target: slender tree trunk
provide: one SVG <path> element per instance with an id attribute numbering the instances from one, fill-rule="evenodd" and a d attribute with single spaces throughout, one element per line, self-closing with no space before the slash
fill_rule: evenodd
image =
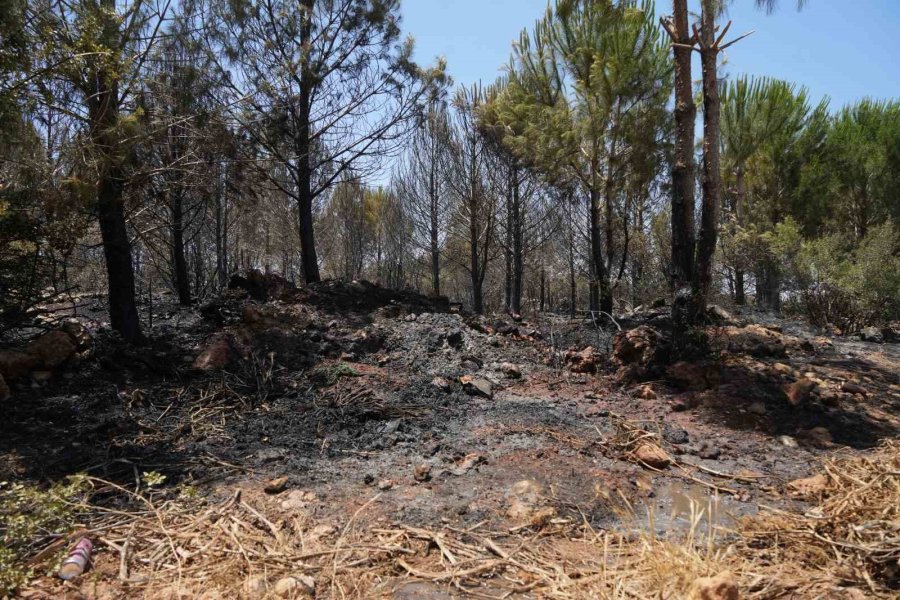
<path id="1" fill-rule="evenodd" d="M 745 196 L 745 172 L 742 164 L 735 169 L 735 194 L 734 211 L 736 222 L 739 227 L 743 224 L 744 196 Z M 742 267 L 736 267 L 734 274 L 734 297 L 736 305 L 743 305 L 746 303 L 745 294 L 744 271 Z"/>
<path id="2" fill-rule="evenodd" d="M 297 196 L 299 217 L 299 235 L 301 246 L 301 261 L 304 278 L 307 284 L 320 281 L 320 276 L 315 241 L 312 207 L 313 202 L 310 137 L 311 133 L 310 126 L 311 100 L 314 83 L 308 57 L 303 57 L 302 63 L 301 83 L 298 96 L 299 129 L 296 141 L 298 181 L 299 187 Z M 315 0 L 301 0 L 306 14 L 301 24 L 300 38 L 301 46 L 306 47 L 311 42 L 313 34 L 312 17 Z"/>
<path id="3" fill-rule="evenodd" d="M 717 8 L 717 0 L 703 0 L 701 20 L 701 58 L 703 85 L 704 119 L 703 163 L 703 199 L 700 230 L 698 238 L 692 290 L 691 323 L 700 323 L 704 317 L 711 286 L 713 259 L 717 242 L 721 193 L 720 150 L 720 102 L 717 75 L 717 58 L 718 50 L 714 45 L 716 35 L 715 26 L 715 16 Z"/>
<path id="4" fill-rule="evenodd" d="M 87 100 L 92 140 L 102 156 L 97 193 L 97 212 L 107 271 L 110 322 L 113 329 L 121 334 L 126 341 L 135 343 L 143 340 L 135 298 L 135 283 L 130 240 L 128 236 L 125 216 L 124 197 L 125 174 L 121 164 L 122 158 L 114 138 L 119 116 L 117 75 L 105 66 L 98 66 L 90 75 Z M 104 39 L 117 42 L 121 35 L 115 22 L 104 22 Z M 100 6 L 106 11 L 115 11 L 115 0 L 102 0 Z"/>
<path id="5" fill-rule="evenodd" d="M 440 296 L 440 273 L 439 222 L 439 202 L 437 194 L 435 178 L 432 165 L 432 170 L 430 176 L 430 194 L 431 198 L 430 217 L 430 243 L 431 261 L 432 293 L 435 297 Z"/>
<path id="6" fill-rule="evenodd" d="M 511 297 L 511 311 L 516 314 L 521 314 L 521 307 L 524 271 L 524 245 L 523 218 L 521 202 L 519 174 L 517 166 L 512 168 L 512 201 L 512 268 L 513 266 Z"/>
<path id="7" fill-rule="evenodd" d="M 171 211 L 171 217 L 172 253 L 175 284 L 180 304 L 186 306 L 191 304 L 191 296 L 188 269 L 184 246 L 183 213 L 183 200 L 180 192 L 176 192 L 170 203 Z"/>
<path id="8" fill-rule="evenodd" d="M 591 311 L 605 310 L 608 293 L 608 284 L 603 254 L 601 220 L 601 197 L 595 188 L 589 191 L 590 208 L 589 212 L 590 220 L 591 261 L 591 300 L 590 307 Z"/>
<path id="9" fill-rule="evenodd" d="M 677 291 L 688 286 L 692 277 L 695 247 L 694 228 L 694 207 L 695 171 L 694 148 L 696 112 L 692 90 L 691 63 L 692 50 L 689 46 L 693 44 L 689 24 L 687 0 L 673 0 L 673 13 L 670 32 L 675 42 L 684 46 L 673 46 L 675 69 L 674 73 L 675 105 L 674 113 L 676 134 L 672 175 L 673 182 L 671 211 L 672 277 L 673 288 Z"/>

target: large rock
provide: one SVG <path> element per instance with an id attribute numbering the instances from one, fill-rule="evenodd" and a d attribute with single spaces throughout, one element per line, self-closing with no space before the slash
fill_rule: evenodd
<path id="1" fill-rule="evenodd" d="M 26 348 L 26 352 L 36 357 L 44 368 L 52 369 L 57 367 L 75 355 L 76 351 L 76 346 L 69 334 L 63 331 L 57 330 L 46 333 L 31 344 Z"/>
<path id="2" fill-rule="evenodd" d="M 722 349 L 735 354 L 744 354 L 756 357 L 785 357 L 789 345 L 799 348 L 801 343 L 799 339 L 787 337 L 781 333 L 757 324 L 752 324 L 745 327 L 738 327 L 730 326 L 719 329 L 713 338 Z"/>
<path id="3" fill-rule="evenodd" d="M 882 330 L 876 327 L 869 326 L 862 329 L 859 334 L 861 339 L 864 341 L 876 343 L 884 343 L 884 336 Z"/>

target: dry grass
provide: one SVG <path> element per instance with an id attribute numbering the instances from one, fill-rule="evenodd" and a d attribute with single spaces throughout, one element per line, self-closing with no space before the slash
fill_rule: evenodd
<path id="1" fill-rule="evenodd" d="M 771 510 L 741 522 L 733 532 L 700 527 L 706 516 L 698 509 L 693 516 L 693 527 L 677 539 L 659 539 L 651 535 L 626 535 L 594 530 L 586 521 L 556 519 L 541 528 L 491 529 L 483 523 L 464 530 L 446 526 L 438 530 L 372 524 L 378 512 L 378 496 L 362 504 L 338 531 L 320 524 L 300 509 L 289 516 L 265 514 L 261 504 L 237 495 L 222 503 L 207 507 L 186 499 L 159 501 L 116 487 L 117 492 L 130 499 L 128 510 L 82 506 L 91 513 L 89 532 L 101 550 L 95 569 L 81 585 L 82 594 L 101 597 L 103 590 L 122 592 L 129 598 L 195 598 L 274 597 L 274 585 L 282 576 L 306 574 L 316 578 L 316 598 L 391 598 L 396 588 L 412 580 L 465 597 L 482 598 L 515 597 L 561 599 L 690 598 L 690 587 L 697 578 L 730 570 L 740 583 L 743 598 L 897 598 L 898 562 L 900 555 L 900 444 L 893 441 L 864 456 L 839 457 L 825 463 L 826 485 L 811 499 L 813 508 L 802 514 Z M 62 590 L 59 582 L 46 578 L 36 581 L 26 593 L 55 597 Z M 248 592 L 252 584 L 260 585 L 260 591 Z"/>

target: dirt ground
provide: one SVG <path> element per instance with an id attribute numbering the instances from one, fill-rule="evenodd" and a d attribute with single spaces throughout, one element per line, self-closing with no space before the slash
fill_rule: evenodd
<path id="1" fill-rule="evenodd" d="M 30 598 L 232 597 L 436 598 L 649 597 L 638 591 L 556 592 L 541 584 L 499 576 L 499 566 L 462 568 L 468 545 L 454 541 L 484 530 L 508 544 L 492 558 L 515 564 L 507 553 L 526 544 L 553 543 L 555 552 L 566 553 L 562 531 L 627 540 L 711 538 L 761 510 L 805 513 L 813 503 L 789 493 L 789 483 L 821 472 L 823 460 L 836 456 L 866 456 L 900 432 L 900 345 L 831 337 L 797 322 L 749 312 L 733 316 L 773 334 L 775 347 L 743 344 L 744 324 L 726 323 L 709 329 L 718 351 L 699 379 L 666 369 L 646 381 L 626 383 L 611 353 L 614 332 L 664 318 L 664 310 L 633 315 L 608 324 L 548 315 L 526 322 L 452 314 L 446 304 L 365 284 L 327 283 L 297 291 L 280 291 L 265 302 L 237 293 L 199 308 L 181 308 L 163 296 L 156 301 L 148 346 L 127 348 L 102 328 L 102 314 L 88 303 L 77 312 L 93 338 L 92 346 L 46 381 L 15 381 L 0 424 L 0 479 L 44 485 L 79 472 L 92 477 L 94 491 L 79 524 L 95 541 L 94 569 L 65 585 L 43 570 L 17 593 Z M 746 597 L 891 597 L 886 587 L 870 588 L 861 595 L 804 595 L 789 585 L 780 594 L 755 594 Z M 413 561 L 419 551 L 437 556 L 445 571 L 424 570 Z M 648 443 L 665 454 L 662 465 L 643 459 L 639 448 Z M 226 531 L 219 516 L 236 506 L 245 507 Z M 797 402 L 790 392 L 799 380 L 813 382 Z M 588 365 L 578 366 L 572 356 L 590 346 Z M 148 514 L 159 524 L 156 536 L 146 533 Z M 46 540 L 63 549 L 72 536 Z M 214 515 L 203 525 L 189 520 L 199 515 Z M 148 472 L 165 478 L 148 484 Z"/>

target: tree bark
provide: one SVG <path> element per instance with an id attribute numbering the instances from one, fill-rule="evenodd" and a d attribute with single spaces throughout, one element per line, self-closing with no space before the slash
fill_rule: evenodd
<path id="1" fill-rule="evenodd" d="M 86 88 L 91 137 L 101 157 L 101 165 L 97 189 L 97 212 L 107 272 L 110 323 L 113 329 L 121 334 L 127 342 L 136 343 L 143 340 L 135 298 L 135 284 L 131 248 L 125 217 L 124 198 L 125 175 L 118 146 L 114 138 L 119 116 L 118 79 L 108 66 L 98 66 L 90 72 L 89 84 Z M 116 22 L 107 20 L 104 26 L 104 38 L 109 41 L 118 40 L 120 36 Z M 115 0 L 102 0 L 101 7 L 109 11 L 115 11 Z"/>
<path id="2" fill-rule="evenodd" d="M 740 227 L 743 222 L 744 199 L 745 193 L 745 172 L 742 165 L 735 168 L 735 193 L 734 212 L 737 225 Z M 742 305 L 746 304 L 745 294 L 744 269 L 736 266 L 734 276 L 734 294 L 735 304 Z"/>
<path id="3" fill-rule="evenodd" d="M 608 279 L 603 252 L 601 217 L 601 195 L 594 189 L 590 189 L 589 194 L 590 201 L 591 257 L 592 276 L 591 287 L 591 310 L 612 313 L 612 295 Z"/>
<path id="4" fill-rule="evenodd" d="M 520 185 L 518 168 L 512 167 L 512 174 L 512 265 L 513 271 L 512 275 L 511 300 L 510 308 L 513 313 L 521 314 L 521 306 L 524 270 L 524 259 L 523 218 L 520 193 Z"/>
<path id="5" fill-rule="evenodd" d="M 170 205 L 171 215 L 172 254 L 174 271 L 174 281 L 180 304 L 186 306 L 191 304 L 191 294 L 187 262 L 184 248 L 183 201 L 180 193 L 176 191 Z"/>
<path id="6" fill-rule="evenodd" d="M 704 320 L 712 280 L 712 265 L 717 242 L 721 193 L 720 150 L 720 102 L 717 75 L 717 60 L 718 50 L 715 46 L 715 18 L 718 0 L 703 0 L 701 20 L 701 63 L 702 67 L 704 114 L 703 167 L 702 191 L 703 195 L 700 231 L 698 236 L 691 295 L 690 321 L 696 325 Z"/>
<path id="7" fill-rule="evenodd" d="M 312 208 L 313 201 L 312 184 L 312 170 L 310 166 L 310 125 L 311 103 L 314 76 L 311 71 L 308 56 L 302 60 L 301 82 L 298 97 L 298 108 L 299 128 L 295 142 L 297 154 L 298 188 L 297 199 L 298 203 L 299 235 L 301 246 L 301 266 L 306 283 L 320 282 L 320 276 L 315 241 Z M 302 47 L 307 48 L 313 37 L 312 20 L 314 0 L 301 0 L 305 13 L 300 33 L 300 39 Z"/>
<path id="8" fill-rule="evenodd" d="M 692 48 L 673 45 L 675 68 L 674 74 L 675 104 L 674 114 L 676 134 L 672 172 L 673 185 L 671 210 L 672 228 L 671 244 L 672 260 L 672 283 L 675 290 L 688 286 L 692 277 L 695 247 L 694 228 L 694 207 L 695 171 L 694 148 L 696 112 L 692 90 L 691 67 Z M 687 0 L 673 0 L 673 14 L 670 33 L 676 43 L 691 47 L 693 41 L 689 26 Z"/>

